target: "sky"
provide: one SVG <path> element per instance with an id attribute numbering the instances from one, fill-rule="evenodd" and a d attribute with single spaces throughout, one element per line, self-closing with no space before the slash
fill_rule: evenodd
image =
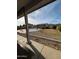
<path id="1" fill-rule="evenodd" d="M 39 24 L 45 23 L 52 24 L 56 24 L 61 23 L 61 1 L 60 0 L 56 0 L 56 1 L 49 4 L 31 13 L 27 15 L 28 17 L 28 22 L 32 24 L 36 24 L 34 25 Z M 19 18 L 21 19 L 17 21 L 18 23 L 18 25 L 22 25 L 26 22 L 24 22 L 24 17 L 21 17 L 23 18 Z"/>

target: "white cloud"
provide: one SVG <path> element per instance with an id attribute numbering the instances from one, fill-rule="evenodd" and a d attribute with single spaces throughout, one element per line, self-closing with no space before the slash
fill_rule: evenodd
<path id="1" fill-rule="evenodd" d="M 24 17 L 21 17 L 21 18 L 17 20 L 17 24 L 18 26 L 21 25 L 25 24 L 25 22 Z"/>
<path id="2" fill-rule="evenodd" d="M 37 16 L 41 11 L 40 10 L 37 10 L 34 12 Z"/>
<path id="3" fill-rule="evenodd" d="M 29 14 L 28 13 L 28 17 L 32 17 L 33 15 L 33 17 L 38 16 L 41 12 L 41 10 L 37 10 L 33 12 Z"/>
<path id="4" fill-rule="evenodd" d="M 28 23 L 35 24 L 35 25 L 39 23 L 38 21 L 28 16 Z"/>

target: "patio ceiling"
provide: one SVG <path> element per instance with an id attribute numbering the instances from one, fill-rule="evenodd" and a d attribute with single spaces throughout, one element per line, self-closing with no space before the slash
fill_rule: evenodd
<path id="1" fill-rule="evenodd" d="M 19 18 L 23 16 L 24 16 L 23 13 L 24 7 L 25 9 L 26 14 L 30 13 L 31 12 L 44 6 L 49 3 L 56 1 L 54 0 L 17 0 L 17 18 Z"/>

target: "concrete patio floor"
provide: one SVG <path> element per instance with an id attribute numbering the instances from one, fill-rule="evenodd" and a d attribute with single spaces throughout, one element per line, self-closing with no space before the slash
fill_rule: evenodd
<path id="1" fill-rule="evenodd" d="M 61 59 L 61 52 L 62 51 L 58 50 L 52 48 L 39 43 L 32 40 L 31 39 L 32 44 L 30 45 L 29 45 L 25 42 L 27 42 L 27 39 L 25 37 L 18 35 L 17 36 L 18 42 L 22 48 L 23 47 L 25 50 L 27 48 L 34 52 L 36 54 L 31 58 L 34 59 Z"/>

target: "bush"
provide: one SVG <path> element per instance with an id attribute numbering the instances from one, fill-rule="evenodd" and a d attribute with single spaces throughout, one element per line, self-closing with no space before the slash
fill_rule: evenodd
<path id="1" fill-rule="evenodd" d="M 55 25 L 54 24 L 53 29 L 56 29 L 57 26 Z"/>
<path id="2" fill-rule="evenodd" d="M 57 25 L 57 30 L 61 32 L 61 25 L 59 25 L 58 27 Z"/>

